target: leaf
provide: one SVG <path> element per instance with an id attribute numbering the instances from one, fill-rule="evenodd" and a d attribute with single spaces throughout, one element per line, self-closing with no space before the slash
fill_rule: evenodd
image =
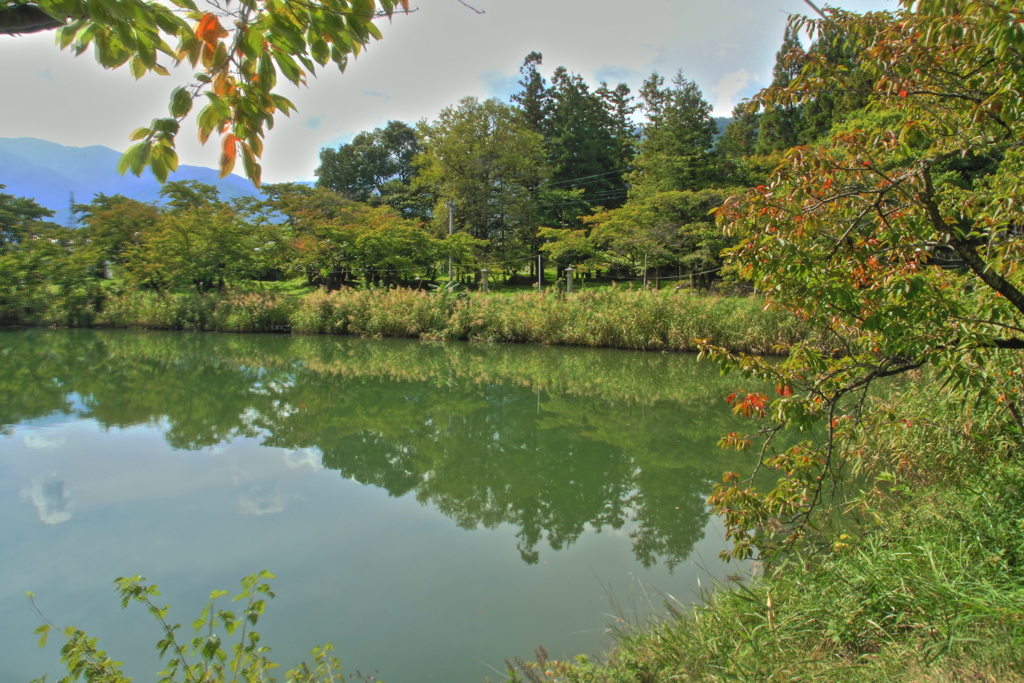
<path id="1" fill-rule="evenodd" d="M 144 76 L 147 70 L 141 59 L 137 56 L 130 60 L 129 64 L 131 72 L 137 81 Z"/>
<path id="2" fill-rule="evenodd" d="M 39 648 L 45 648 L 51 627 L 49 624 L 43 624 L 35 629 L 35 633 L 41 635 L 38 644 Z"/>
<path id="3" fill-rule="evenodd" d="M 202 16 L 195 29 L 195 35 L 204 42 L 211 45 L 217 43 L 220 38 L 226 37 L 228 33 L 221 25 L 217 16 L 211 13 L 207 13 Z"/>
<path id="4" fill-rule="evenodd" d="M 222 150 L 219 163 L 220 173 L 219 177 L 223 178 L 230 174 L 235 164 L 239 140 L 234 134 L 228 133 L 222 137 Z"/>
<path id="5" fill-rule="evenodd" d="M 250 179 L 258 189 L 261 185 L 261 167 L 257 162 L 253 153 L 249 148 L 242 148 L 242 154 L 243 166 L 246 177 Z"/>
<path id="6" fill-rule="evenodd" d="M 191 110 L 193 101 L 191 94 L 187 88 L 183 87 L 179 87 L 172 91 L 169 108 L 171 116 L 178 118 L 184 118 Z"/>

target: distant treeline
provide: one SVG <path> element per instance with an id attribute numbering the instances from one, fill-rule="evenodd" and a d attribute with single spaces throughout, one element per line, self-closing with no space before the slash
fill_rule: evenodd
<path id="1" fill-rule="evenodd" d="M 761 182 L 785 149 L 810 140 L 865 103 L 855 89 L 759 114 L 739 106 L 722 133 L 697 85 L 679 73 L 669 81 L 653 72 L 635 96 L 625 84 L 590 86 L 582 77 L 559 67 L 548 81 L 541 73 L 542 55 L 532 52 L 521 67 L 521 89 L 507 102 L 466 98 L 415 127 L 396 121 L 356 136 L 351 143 L 321 151 L 317 185 L 283 184 L 262 186 L 262 197 L 222 201 L 213 187 L 192 180 L 166 183 L 160 205 L 100 194 L 73 208 L 80 228 L 71 229 L 48 222 L 52 214 L 32 200 L 0 193 L 0 316 L 10 320 L 30 320 L 45 308 L 74 311 L 91 301 L 95 311 L 112 291 L 147 290 L 155 293 L 222 290 L 249 282 L 298 278 L 331 291 L 350 284 L 412 285 L 455 277 L 474 283 L 485 266 L 494 281 L 535 281 L 539 255 L 550 278 L 572 265 L 576 274 L 621 279 L 677 279 L 705 289 L 724 276 L 722 250 L 736 244 L 709 215 L 730 195 Z M 787 33 L 775 67 L 775 85 L 785 85 L 800 72 L 802 55 L 796 37 Z M 836 51 L 830 36 L 822 35 L 820 49 Z"/>

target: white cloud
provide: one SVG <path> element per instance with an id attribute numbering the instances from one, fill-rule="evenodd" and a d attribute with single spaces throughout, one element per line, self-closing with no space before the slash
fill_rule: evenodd
<path id="1" fill-rule="evenodd" d="M 259 516 L 278 513 L 283 511 L 287 508 L 285 497 L 277 487 L 259 486 L 239 496 L 239 507 L 242 514 Z"/>
<path id="2" fill-rule="evenodd" d="M 745 69 L 741 69 L 724 75 L 717 85 L 710 89 L 716 99 L 713 103 L 715 114 L 719 116 L 729 116 L 736 103 L 741 99 L 737 94 L 757 78 L 753 76 Z"/>
<path id="3" fill-rule="evenodd" d="M 52 450 L 64 445 L 65 441 L 63 437 L 57 436 L 55 432 L 51 432 L 48 430 L 41 430 L 37 431 L 30 431 L 24 435 L 23 441 L 26 447 L 38 450 Z"/>
<path id="4" fill-rule="evenodd" d="M 307 465 L 314 470 L 319 470 L 323 468 L 321 455 L 317 449 L 311 448 L 304 448 L 302 449 L 290 451 L 284 454 L 284 459 L 286 466 L 290 469 L 297 469 L 303 466 Z"/>
<path id="5" fill-rule="evenodd" d="M 21 491 L 21 496 L 30 500 L 36 508 L 41 521 L 50 525 L 60 524 L 71 519 L 74 506 L 65 487 L 64 481 L 51 478 L 40 482 L 33 479 L 30 485 L 24 487 Z"/>

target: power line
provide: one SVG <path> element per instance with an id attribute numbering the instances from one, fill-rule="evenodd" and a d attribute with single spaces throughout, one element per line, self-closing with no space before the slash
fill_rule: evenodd
<path id="1" fill-rule="evenodd" d="M 599 174 L 592 175 L 569 179 L 548 184 L 549 187 L 552 186 L 575 182 L 576 181 L 583 180 L 611 175 L 628 171 L 630 170 L 628 167 Z"/>

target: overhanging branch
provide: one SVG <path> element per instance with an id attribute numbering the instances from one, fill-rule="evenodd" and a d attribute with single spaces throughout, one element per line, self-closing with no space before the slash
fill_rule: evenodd
<path id="1" fill-rule="evenodd" d="M 52 17 L 36 6 L 28 5 L 20 5 L 0 10 L 0 35 L 15 35 L 33 33 L 60 28 L 64 23 Z"/>

